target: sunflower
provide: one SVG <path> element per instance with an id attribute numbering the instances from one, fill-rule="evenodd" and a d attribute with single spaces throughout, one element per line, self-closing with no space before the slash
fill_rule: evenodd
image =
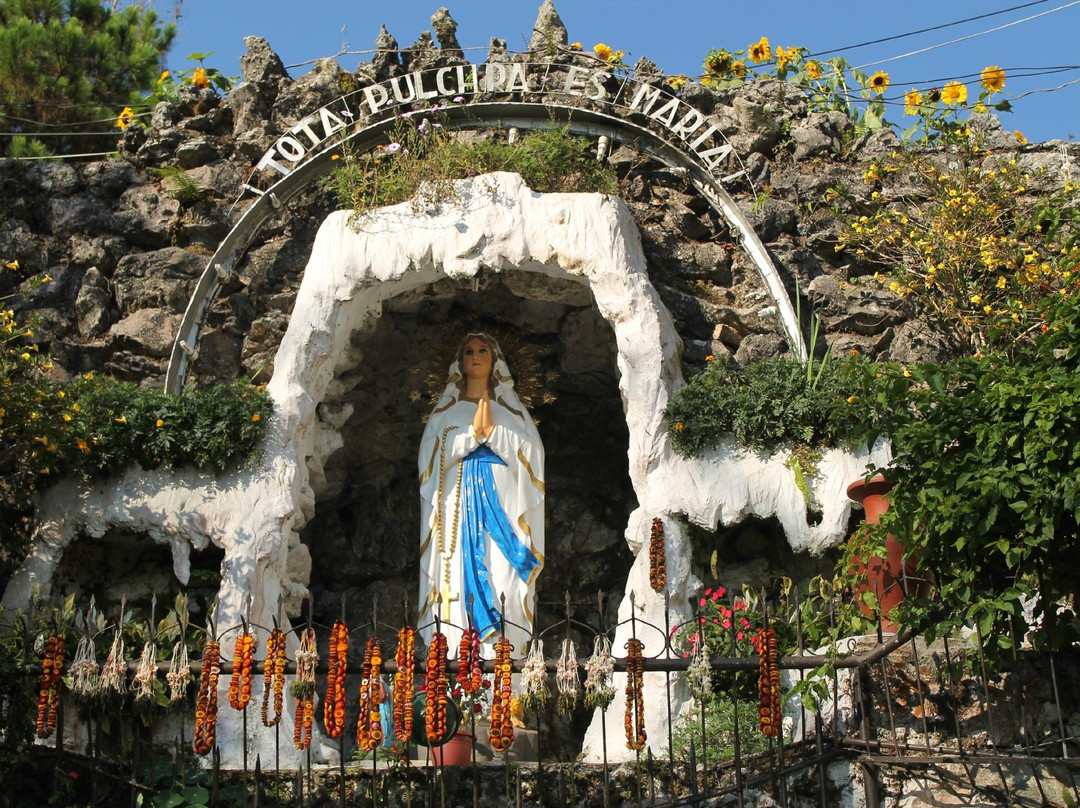
<path id="1" fill-rule="evenodd" d="M 870 88 L 875 92 L 879 94 L 883 93 L 888 88 L 890 81 L 888 74 L 882 71 L 878 71 L 871 76 L 869 83 Z"/>
<path id="2" fill-rule="evenodd" d="M 942 91 L 941 96 L 942 103 L 952 106 L 963 104 L 967 101 L 967 87 L 963 83 L 954 81 L 946 84 Z"/>
<path id="3" fill-rule="evenodd" d="M 731 67 L 731 56 L 727 51 L 714 49 L 710 51 L 703 62 L 703 66 L 707 72 L 716 75 L 721 76 L 729 72 Z"/>
<path id="4" fill-rule="evenodd" d="M 942 94 L 940 88 L 934 87 L 929 91 L 927 99 L 930 103 L 936 103 L 940 102 Z"/>
<path id="5" fill-rule="evenodd" d="M 192 83 L 198 90 L 207 89 L 210 85 L 210 81 L 206 71 L 204 68 L 199 67 L 194 70 L 192 77 Z"/>
<path id="6" fill-rule="evenodd" d="M 763 36 L 758 42 L 751 45 L 749 49 L 749 57 L 753 62 L 758 63 L 767 61 L 771 58 L 772 52 L 767 37 Z"/>
<path id="7" fill-rule="evenodd" d="M 597 43 L 593 49 L 598 58 L 606 62 L 612 57 L 614 50 L 604 43 Z"/>
<path id="8" fill-rule="evenodd" d="M 738 78 L 745 78 L 747 74 L 747 69 L 745 63 L 740 60 L 732 61 L 731 68 L 731 73 Z"/>
<path id="9" fill-rule="evenodd" d="M 910 115 L 915 115 L 919 114 L 919 109 L 923 101 L 923 97 L 917 89 L 913 88 L 906 92 L 904 97 L 905 107 L 905 114 Z"/>
<path id="10" fill-rule="evenodd" d="M 1006 77 L 1005 71 L 997 66 L 986 66 L 981 72 L 981 81 L 984 88 L 991 93 L 996 93 L 1001 91 L 1005 85 Z"/>
<path id="11" fill-rule="evenodd" d="M 786 48 L 778 45 L 775 49 L 775 59 L 777 67 L 781 69 L 795 60 L 798 54 L 798 49 L 794 47 Z"/>
<path id="12" fill-rule="evenodd" d="M 820 63 L 816 61 L 812 60 L 805 64 L 804 68 L 807 78 L 814 80 L 820 79 L 822 77 L 823 73 Z"/>
<path id="13" fill-rule="evenodd" d="M 132 122 L 134 118 L 134 114 L 131 107 L 125 107 L 119 115 L 114 125 L 122 130 L 127 128 Z"/>

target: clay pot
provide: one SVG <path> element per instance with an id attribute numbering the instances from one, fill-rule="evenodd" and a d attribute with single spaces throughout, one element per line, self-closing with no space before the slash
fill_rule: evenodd
<path id="1" fill-rule="evenodd" d="M 903 548 L 892 534 L 886 534 L 885 557 L 874 555 L 863 558 L 855 552 L 854 572 L 864 581 L 859 594 L 868 590 L 877 596 L 882 631 L 895 632 L 898 627 L 888 618 L 892 611 L 909 594 L 924 594 L 928 588 L 928 582 L 919 576 L 918 565 L 914 559 L 908 558 L 905 564 Z M 847 494 L 849 498 L 863 505 L 867 524 L 878 524 L 882 515 L 888 510 L 889 504 L 888 492 L 894 485 L 880 474 L 868 480 L 858 480 L 847 487 Z M 860 607 L 866 616 L 874 616 L 873 611 L 859 598 Z M 857 548 L 861 531 L 852 536 L 852 546 Z"/>
<path id="2" fill-rule="evenodd" d="M 459 730 L 442 745 L 431 747 L 430 752 L 433 764 L 441 766 L 471 766 L 474 737 L 472 733 L 464 730 Z"/>

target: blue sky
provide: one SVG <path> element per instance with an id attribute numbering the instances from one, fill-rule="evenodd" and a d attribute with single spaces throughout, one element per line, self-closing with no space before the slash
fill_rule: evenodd
<path id="1" fill-rule="evenodd" d="M 994 64 L 1007 70 L 1006 97 L 1011 97 L 1015 112 L 1002 116 L 1005 128 L 1021 130 L 1032 142 L 1080 135 L 1080 57 L 1076 43 L 1080 25 L 1080 0 L 900 0 L 890 3 L 775 0 L 767 4 L 713 0 L 555 0 L 570 37 L 589 49 L 598 41 L 627 52 L 628 64 L 645 55 L 668 74 L 698 74 L 709 48 L 741 49 L 765 35 L 773 45 L 806 47 L 814 54 L 1009 9 L 1005 13 L 884 43 L 826 54 L 822 58 L 840 55 L 856 66 L 889 59 L 866 70 L 885 70 L 893 81 L 887 96 L 902 103 L 902 92 L 909 87 L 930 88 L 954 79 L 968 82 L 975 98 L 979 70 Z M 374 3 L 367 0 L 183 0 L 178 37 L 168 60 L 172 70 L 185 70 L 188 53 L 214 51 L 206 65 L 237 76 L 247 34 L 265 37 L 295 77 L 307 71 L 309 61 L 346 51 L 370 50 L 383 23 L 404 48 L 430 27 L 430 17 L 440 3 L 397 0 Z M 512 51 L 526 48 L 540 0 L 444 1 L 458 24 L 457 36 L 471 62 L 483 62 L 491 36 L 504 38 Z M 371 56 L 348 54 L 337 57 L 342 67 L 351 70 Z M 911 122 L 897 106 L 886 117 L 904 126 Z M 1021 73 L 1068 67 L 1057 73 L 1023 77 Z M 949 44 L 902 58 L 894 57 L 944 44 Z M 1044 91 L 1074 81 L 1061 90 Z"/>

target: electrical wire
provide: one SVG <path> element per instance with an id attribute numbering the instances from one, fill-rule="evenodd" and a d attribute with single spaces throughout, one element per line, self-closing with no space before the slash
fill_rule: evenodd
<path id="1" fill-rule="evenodd" d="M 945 42 L 933 45 L 888 58 L 862 64 L 852 69 L 864 69 L 877 66 L 901 59 L 920 54 L 1000 31 L 1060 11 L 1079 5 L 1080 0 L 1073 0 L 1055 8 L 992 28 L 961 37 Z"/>
<path id="2" fill-rule="evenodd" d="M 978 15 L 955 21 L 878 39 L 852 45 L 820 51 L 808 54 L 806 58 L 813 58 L 828 54 L 853 50 L 873 45 L 884 43 L 960 25 L 971 22 L 1045 3 L 1051 0 L 1035 0 L 996 11 Z"/>

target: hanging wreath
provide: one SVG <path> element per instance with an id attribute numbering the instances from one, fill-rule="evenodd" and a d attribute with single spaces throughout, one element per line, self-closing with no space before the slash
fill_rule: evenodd
<path id="1" fill-rule="evenodd" d="M 264 683 L 261 716 L 263 725 L 267 727 L 277 726 L 283 714 L 285 669 L 287 659 L 286 652 L 286 639 L 284 631 L 279 628 L 273 628 L 267 638 L 263 678 Z M 270 712 L 271 693 L 273 700 L 273 713 Z"/>
<path id="2" fill-rule="evenodd" d="M 629 638 L 627 645 L 628 652 L 626 666 L 626 708 L 624 721 L 627 749 L 640 750 L 645 747 L 647 735 L 644 723 L 643 692 L 643 644 L 638 638 Z"/>
<path id="3" fill-rule="evenodd" d="M 547 672 L 543 652 L 543 642 L 537 639 L 532 642 L 530 651 L 521 670 L 521 703 L 524 708 L 540 712 L 546 707 L 549 691 L 547 685 Z"/>
<path id="4" fill-rule="evenodd" d="M 217 687 L 220 670 L 219 643 L 209 639 L 204 646 L 199 689 L 196 701 L 196 716 L 193 743 L 193 752 L 200 756 L 208 754 L 214 748 L 218 705 L 217 700 Z"/>
<path id="5" fill-rule="evenodd" d="M 155 702 L 154 685 L 157 675 L 156 652 L 155 643 L 147 641 L 144 645 L 133 679 L 135 697 L 137 701 L 148 702 Z"/>
<path id="6" fill-rule="evenodd" d="M 126 684 L 127 668 L 125 658 L 125 648 L 120 629 L 117 628 L 108 654 L 101 673 L 101 689 L 107 693 L 111 691 L 117 695 L 123 695 L 126 691 Z"/>
<path id="7" fill-rule="evenodd" d="M 297 669 L 296 678 L 290 687 L 290 691 L 296 702 L 294 717 L 294 744 L 298 750 L 307 749 L 311 744 L 314 713 L 315 674 L 318 663 L 318 655 L 314 630 L 309 627 L 301 631 L 299 648 L 296 655 Z"/>
<path id="8" fill-rule="evenodd" d="M 245 631 L 238 635 L 234 647 L 234 655 L 229 687 L 229 701 L 232 708 L 239 711 L 245 709 L 251 698 L 254 636 L 250 633 Z"/>
<path id="9" fill-rule="evenodd" d="M 557 707 L 560 713 L 570 713 L 576 708 L 581 692 L 581 684 L 578 670 L 579 666 L 575 645 L 570 638 L 564 638 L 562 645 L 561 655 L 556 664 L 556 684 L 558 692 Z"/>
<path id="10" fill-rule="evenodd" d="M 65 645 L 63 637 L 59 635 L 54 635 L 47 638 L 42 663 L 42 675 L 40 680 L 38 706 L 36 722 L 36 736 L 43 739 L 50 737 L 57 727 L 57 708 L 59 703 L 60 689 L 62 681 L 61 677 L 65 654 Z"/>
<path id="11" fill-rule="evenodd" d="M 758 630 L 755 643 L 759 654 L 759 725 L 761 733 L 767 737 L 779 737 L 782 718 L 780 696 L 780 683 L 778 645 L 775 631 L 770 627 Z"/>
<path id="12" fill-rule="evenodd" d="M 448 646 L 446 636 L 437 631 L 432 638 L 428 652 L 425 683 L 425 736 L 429 743 L 435 744 L 443 742 L 447 726 L 447 701 L 448 697 L 447 662 Z"/>
<path id="13" fill-rule="evenodd" d="M 649 575 L 650 585 L 653 590 L 659 593 L 663 592 L 666 585 L 666 558 L 665 535 L 662 519 L 655 517 L 652 521 L 649 555 Z"/>
<path id="14" fill-rule="evenodd" d="M 382 655 L 379 637 L 371 636 L 366 640 L 362 671 L 361 689 L 358 701 L 359 713 L 356 738 L 358 746 L 365 751 L 370 751 L 381 745 L 383 738 L 382 724 L 379 706 L 382 700 L 381 693 L 381 675 Z"/>
<path id="15" fill-rule="evenodd" d="M 329 646 L 327 684 L 324 705 L 324 723 L 327 735 L 331 738 L 339 738 L 344 731 L 345 721 L 345 693 L 344 682 L 347 666 L 348 642 L 348 629 L 344 621 L 338 619 L 332 627 Z"/>
<path id="16" fill-rule="evenodd" d="M 605 709 L 609 706 L 615 696 L 615 690 L 612 684 L 612 677 L 615 663 L 611 653 L 611 643 L 606 636 L 598 635 L 594 639 L 594 647 L 592 656 L 585 662 L 586 678 L 584 683 L 585 693 L 585 703 L 587 707 Z"/>
<path id="17" fill-rule="evenodd" d="M 507 637 L 500 637 L 495 647 L 494 677 L 489 734 L 489 741 L 495 752 L 506 752 L 513 743 L 514 731 L 510 708 L 511 704 L 511 683 L 512 665 L 510 657 L 511 645 Z"/>
<path id="18" fill-rule="evenodd" d="M 416 663 L 415 650 L 416 632 L 414 628 L 406 626 L 399 631 L 396 658 L 397 670 L 394 676 L 393 709 L 394 733 L 398 741 L 407 742 L 411 736 L 413 725 L 413 701 L 415 686 L 415 667 Z"/>
<path id="19" fill-rule="evenodd" d="M 480 635 L 476 629 L 470 627 L 463 632 L 459 646 L 458 670 L 456 676 L 456 683 L 466 695 L 471 695 L 479 691 L 482 685 L 482 664 L 480 648 Z"/>
<path id="20" fill-rule="evenodd" d="M 88 700 L 100 694 L 101 683 L 100 667 L 96 660 L 93 641 L 87 636 L 83 636 L 79 641 L 74 659 L 69 669 L 71 680 L 71 689 L 74 694 L 81 699 Z"/>

